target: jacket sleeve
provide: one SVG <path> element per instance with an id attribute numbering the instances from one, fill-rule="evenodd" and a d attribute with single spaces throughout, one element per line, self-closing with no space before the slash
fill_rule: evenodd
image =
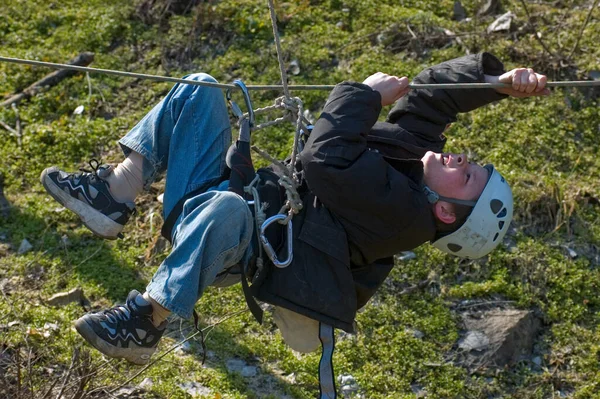
<path id="1" fill-rule="evenodd" d="M 447 126 L 456 121 L 457 114 L 470 111 L 508 96 L 496 92 L 494 89 L 458 89 L 454 90 L 432 89 L 413 90 L 397 102 L 387 117 L 387 122 L 397 124 L 414 136 L 421 146 L 433 150 L 441 151 L 446 140 L 443 134 Z M 445 83 L 471 83 L 484 82 L 484 75 L 498 76 L 504 73 L 503 64 L 494 56 L 488 53 L 479 53 L 458 58 L 441 63 L 424 70 L 414 78 L 414 83 L 426 84 Z"/>
<path id="2" fill-rule="evenodd" d="M 424 195 L 415 195 L 415 191 L 420 192 L 418 185 L 403 174 L 397 171 L 378 152 L 368 149 L 367 136 L 376 121 L 381 109 L 381 95 L 364 84 L 356 83 L 341 83 L 334 88 L 300 156 L 307 185 L 323 204 L 335 214 L 345 228 L 350 242 L 359 243 L 366 248 L 395 236 L 399 230 L 405 229 L 408 225 L 419 224 L 416 219 L 427 216 L 430 212 L 421 212 L 426 207 Z M 428 239 L 419 236 L 419 245 Z"/>

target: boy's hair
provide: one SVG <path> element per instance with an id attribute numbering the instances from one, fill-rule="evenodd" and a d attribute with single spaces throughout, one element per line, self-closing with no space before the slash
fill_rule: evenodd
<path id="1" fill-rule="evenodd" d="M 467 205 L 455 204 L 450 203 L 451 209 L 454 213 L 456 218 L 454 222 L 449 224 L 443 222 L 436 217 L 435 218 L 436 234 L 436 238 L 438 238 L 449 234 L 455 231 L 459 228 L 464 224 L 471 213 L 473 209 L 473 207 Z"/>

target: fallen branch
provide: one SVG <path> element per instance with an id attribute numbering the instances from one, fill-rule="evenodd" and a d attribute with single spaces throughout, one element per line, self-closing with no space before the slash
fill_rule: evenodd
<path id="1" fill-rule="evenodd" d="M 46 75 L 45 77 L 29 86 L 21 92 L 14 95 L 0 103 L 0 107 L 5 107 L 13 105 L 11 104 L 16 104 L 33 96 L 45 87 L 53 87 L 66 78 L 72 76 L 77 73 L 76 71 L 66 70 L 59 70 Z M 78 55 L 67 64 L 81 66 L 87 66 L 94 61 L 94 53 L 89 52 L 85 52 Z"/>

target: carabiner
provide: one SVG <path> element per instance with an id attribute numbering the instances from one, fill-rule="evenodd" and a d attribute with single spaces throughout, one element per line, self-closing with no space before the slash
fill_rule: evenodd
<path id="1" fill-rule="evenodd" d="M 243 94 L 245 103 L 248 110 L 248 117 L 250 128 L 254 127 L 255 117 L 250 97 L 249 92 L 245 84 L 239 78 L 233 81 L 234 85 L 238 86 L 241 90 Z M 226 90 L 226 97 L 236 117 L 241 118 L 243 114 L 239 107 L 236 103 L 232 101 L 231 94 L 231 89 Z"/>
<path id="2" fill-rule="evenodd" d="M 265 235 L 266 229 L 273 223 L 287 218 L 287 215 L 281 214 L 277 214 L 265 220 L 262 225 L 260 231 L 260 240 L 268 256 L 271 260 L 274 265 L 279 268 L 284 268 L 290 265 L 292 261 L 293 257 L 292 227 L 292 222 L 290 219 L 287 224 L 287 238 L 288 242 L 287 244 L 288 258 L 284 261 L 279 261 L 276 253 Z"/>

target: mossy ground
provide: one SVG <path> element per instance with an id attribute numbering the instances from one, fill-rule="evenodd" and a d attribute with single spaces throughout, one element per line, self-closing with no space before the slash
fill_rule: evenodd
<path id="1" fill-rule="evenodd" d="M 460 117 L 448 133 L 450 150 L 467 151 L 475 161 L 494 163 L 513 184 L 516 203 L 514 230 L 501 248 L 484 260 L 469 263 L 448 257 L 426 245 L 416 250 L 417 259 L 397 265 L 383 289 L 358 316 L 360 334 L 340 339 L 334 360 L 337 374 L 353 374 L 367 398 L 413 398 L 415 385 L 423 388 L 430 398 L 505 398 L 600 397 L 600 306 L 599 293 L 600 193 L 600 110 L 594 90 L 555 90 L 550 97 L 523 100 L 511 99 Z M 21 145 L 8 131 L 0 129 L 0 170 L 6 177 L 5 193 L 13 207 L 8 217 L 0 220 L 0 326 L 0 395 L 41 398 L 55 380 L 66 381 L 65 393 L 75 392 L 80 370 L 76 368 L 65 378 L 75 348 L 87 349 L 70 324 L 85 311 L 77 304 L 55 309 L 43 303 L 52 294 L 80 286 L 96 309 L 122 301 L 132 287 L 142 290 L 167 251 L 150 252 L 161 224 L 160 206 L 155 199 L 161 183 L 140 203 L 140 213 L 126 230 L 126 239 L 108 243 L 92 236 L 73 215 L 60 209 L 39 184 L 38 175 L 50 164 L 74 171 L 92 157 L 112 162 L 121 159 L 116 142 L 171 88 L 168 84 L 96 74 L 79 74 L 19 105 L 23 136 Z M 412 77 L 423 67 L 470 52 L 486 50 L 498 55 L 508 67 L 532 66 L 554 79 L 583 78 L 600 69 L 600 17 L 595 9 L 580 40 L 575 44 L 593 1 L 527 2 L 531 23 L 521 1 L 501 1 L 502 12 L 516 13 L 516 29 L 511 33 L 485 34 L 494 17 L 476 16 L 480 1 L 463 1 L 470 21 L 452 21 L 452 1 L 303 0 L 276 4 L 286 63 L 297 60 L 301 72 L 289 77 L 293 84 L 334 84 L 343 80 L 360 80 L 377 71 Z M 96 53 L 94 67 L 173 76 L 204 70 L 224 82 L 240 77 L 248 84 L 277 84 L 279 75 L 266 0 L 193 2 L 184 2 L 107 0 L 27 1 L 0 0 L 0 55 L 64 63 L 84 50 Z M 171 353 L 133 381 L 133 385 L 150 376 L 155 383 L 147 397 L 183 398 L 188 396 L 177 384 L 193 380 L 213 389 L 210 398 L 238 398 L 287 395 L 298 399 L 317 396 L 317 354 L 298 356 L 286 348 L 271 319 L 259 327 L 246 312 L 216 326 L 206 340 L 212 355 L 204 368 L 198 351 L 188 354 Z M 513 301 L 516 307 L 536 310 L 544 319 L 544 331 L 536 346 L 543 359 L 540 368 L 526 361 L 500 371 L 473 373 L 445 361 L 444 355 L 455 345 L 460 329 L 450 305 L 464 299 Z M 205 326 L 245 307 L 239 287 L 209 290 L 196 307 Z M 119 385 L 140 369 L 120 361 L 106 361 L 94 350 L 87 366 L 96 371 L 86 389 Z M 49 70 L 2 63 L 0 67 L 0 95 L 9 96 L 47 74 Z M 291 127 L 266 130 L 254 135 L 257 144 L 276 156 L 287 156 L 292 140 Z M 236 356 L 261 367 L 261 374 L 273 377 L 260 383 L 227 371 L 225 360 Z M 327 92 L 297 92 L 312 113 L 318 115 Z M 415 283 L 435 274 L 436 288 L 399 296 L 399 288 Z M 279 92 L 252 93 L 255 106 L 269 105 Z M 13 128 L 18 120 L 13 109 L 0 109 L 0 119 Z M 177 329 L 159 346 L 162 352 L 182 338 Z M 441 27 L 460 34 L 461 42 L 440 38 Z M 33 243 L 33 250 L 21 256 L 16 251 L 24 238 Z M 86 108 L 81 116 L 72 113 L 80 104 Z M 411 328 L 425 333 L 423 338 L 414 338 Z M 545 52 L 536 36 L 540 37 L 552 54 Z M 183 324 L 183 333 L 191 332 L 190 323 Z"/>

